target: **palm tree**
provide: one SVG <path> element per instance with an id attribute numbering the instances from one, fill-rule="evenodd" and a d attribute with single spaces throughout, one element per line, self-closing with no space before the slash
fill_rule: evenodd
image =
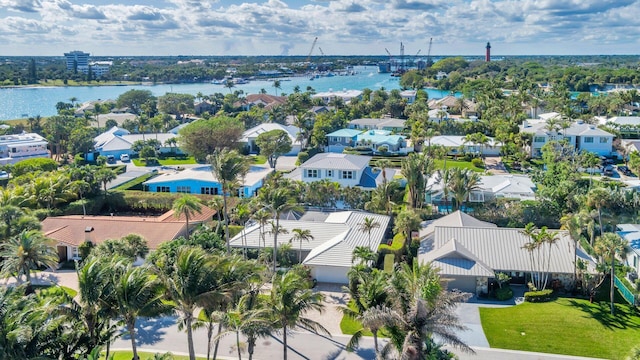
<path id="1" fill-rule="evenodd" d="M 598 218 L 600 233 L 601 237 L 603 235 L 602 214 L 602 208 L 606 206 L 610 200 L 610 191 L 604 188 L 599 187 L 591 189 L 587 194 L 587 205 L 592 208 L 596 208 L 598 214 Z"/>
<path id="2" fill-rule="evenodd" d="M 272 85 L 275 89 L 275 93 L 277 97 L 278 95 L 278 90 L 281 89 L 281 81 L 279 80 L 274 80 Z"/>
<path id="3" fill-rule="evenodd" d="M 164 290 L 162 285 L 156 276 L 155 277 L 147 266 L 134 267 L 131 263 L 119 263 L 114 278 L 114 298 L 116 305 L 116 311 L 126 325 L 131 340 L 133 356 L 133 360 L 139 360 L 136 344 L 136 321 L 138 317 L 156 316 L 168 310 L 161 300 L 164 298 Z"/>
<path id="4" fill-rule="evenodd" d="M 362 232 L 367 233 L 368 237 L 368 247 L 371 248 L 371 232 L 375 229 L 380 227 L 380 223 L 378 222 L 373 218 L 369 217 L 364 217 L 363 222 L 358 224 L 358 229 Z"/>
<path id="5" fill-rule="evenodd" d="M 276 326 L 282 330 L 283 340 L 283 359 L 287 360 L 287 355 L 288 345 L 287 340 L 288 332 L 299 326 L 302 326 L 315 333 L 321 332 L 330 336 L 330 333 L 319 323 L 304 316 L 308 311 L 322 311 L 324 307 L 322 294 L 312 291 L 309 287 L 309 281 L 301 276 L 296 272 L 290 271 L 283 274 L 274 273 L 272 280 L 272 286 L 270 294 L 267 300 L 267 306 L 270 310 Z"/>
<path id="6" fill-rule="evenodd" d="M 210 257 L 202 248 L 182 247 L 178 252 L 171 274 L 162 274 L 167 293 L 175 305 L 174 306 L 180 317 L 180 323 L 187 333 L 189 356 L 191 360 L 196 360 L 192 331 L 195 318 L 194 313 L 196 308 L 215 301 L 226 295 L 217 282 L 220 280 L 223 266 L 222 259 Z"/>
<path id="7" fill-rule="evenodd" d="M 573 214 L 569 213 L 562 217 L 560 220 L 562 227 L 561 229 L 567 230 L 569 234 L 574 243 L 573 249 L 574 251 L 574 285 L 577 284 L 577 248 L 586 220 L 583 214 Z"/>
<path id="8" fill-rule="evenodd" d="M 354 248 L 352 254 L 352 258 L 351 262 L 353 263 L 357 260 L 359 260 L 358 265 L 368 264 L 376 260 L 377 260 L 378 254 L 369 247 L 362 246 L 358 246 Z"/>
<path id="9" fill-rule="evenodd" d="M 249 165 L 245 157 L 241 155 L 235 150 L 230 150 L 225 148 L 216 152 L 208 157 L 208 160 L 211 165 L 212 173 L 221 185 L 222 189 L 223 202 L 225 225 L 225 235 L 227 254 L 231 252 L 229 233 L 229 216 L 227 202 L 227 197 L 239 183 L 239 179 L 243 178 L 249 172 Z"/>
<path id="10" fill-rule="evenodd" d="M 58 256 L 55 247 L 52 246 L 51 240 L 47 238 L 38 230 L 30 230 L 22 232 L 16 236 L 12 237 L 6 242 L 0 245 L 0 258 L 4 259 L 0 267 L 0 272 L 4 276 L 15 276 L 17 281 L 20 282 L 24 274 L 28 288 L 31 286 L 31 271 L 39 267 L 44 266 L 50 268 L 55 268 L 58 263 Z"/>
<path id="11" fill-rule="evenodd" d="M 412 210 L 407 209 L 400 212 L 397 217 L 395 222 L 394 229 L 395 233 L 404 233 L 405 237 L 405 249 L 407 256 L 410 256 L 410 251 L 412 240 L 412 231 L 420 229 L 421 220 L 420 216 L 416 212 Z"/>
<path id="12" fill-rule="evenodd" d="M 612 316 L 615 311 L 614 301 L 615 289 L 614 282 L 615 284 L 615 266 L 616 256 L 624 256 L 628 250 L 627 242 L 618 235 L 614 233 L 605 233 L 596 239 L 596 242 L 594 250 L 601 256 L 603 260 L 610 259 L 611 263 L 610 272 L 610 309 Z"/>
<path id="13" fill-rule="evenodd" d="M 251 360 L 254 352 L 256 342 L 258 337 L 265 337 L 271 334 L 272 327 L 269 310 L 263 307 L 259 307 L 257 292 L 253 293 L 249 293 L 242 297 L 238 303 L 232 311 L 228 311 L 223 314 L 221 324 L 227 330 L 218 335 L 217 339 L 230 333 L 235 333 L 236 339 L 236 346 L 238 354 L 238 359 L 241 360 L 241 349 L 240 334 L 244 334 L 247 339 L 249 358 Z"/>
<path id="14" fill-rule="evenodd" d="M 260 191 L 259 198 L 260 196 L 260 202 L 270 209 L 273 217 L 274 225 L 275 229 L 280 229 L 280 217 L 282 213 L 289 211 L 294 211 L 301 210 L 301 207 L 297 204 L 293 202 L 293 197 L 289 188 L 285 187 L 280 187 L 276 186 L 271 186 L 263 187 Z M 277 250 L 278 244 L 277 240 L 279 231 L 275 231 L 273 234 L 273 272 L 276 273 L 277 261 Z"/>
<path id="15" fill-rule="evenodd" d="M 271 215 L 268 211 L 264 209 L 260 209 L 253 214 L 252 217 L 259 225 L 259 235 L 262 242 L 262 246 L 266 248 L 265 231 L 265 227 L 271 217 Z M 260 253 L 260 242 L 258 242 L 258 253 Z"/>
<path id="16" fill-rule="evenodd" d="M 464 206 L 465 202 L 473 191 L 479 189 L 479 185 L 481 180 L 478 174 L 468 169 L 456 168 L 452 168 L 450 171 L 450 178 L 447 184 L 442 183 L 452 192 L 455 200 L 456 210 L 461 210 Z"/>
<path id="17" fill-rule="evenodd" d="M 429 178 L 433 170 L 433 161 L 422 154 L 416 153 L 411 153 L 401 161 L 401 172 L 407 182 L 407 187 L 409 191 L 409 205 L 413 208 L 419 207 L 423 202 L 426 183 L 425 178 Z"/>
<path id="18" fill-rule="evenodd" d="M 302 242 L 304 241 L 309 242 L 309 241 L 314 239 L 313 235 L 312 235 L 310 230 L 306 229 L 294 228 L 293 230 L 292 228 L 293 236 L 290 240 L 290 242 L 295 241 L 299 242 L 298 261 L 300 263 L 302 263 Z"/>
<path id="19" fill-rule="evenodd" d="M 216 212 L 217 218 L 217 222 L 216 226 L 215 233 L 218 234 L 222 220 L 221 214 L 224 210 L 224 206 L 223 197 L 221 196 L 215 196 L 208 202 L 208 206 L 215 210 Z"/>
<path id="20" fill-rule="evenodd" d="M 202 207 L 200 199 L 192 195 L 184 195 L 174 200 L 172 208 L 174 212 L 174 217 L 178 218 L 184 214 L 186 221 L 186 239 L 189 240 L 189 219 L 196 213 L 201 214 Z"/>
<path id="21" fill-rule="evenodd" d="M 108 183 L 116 179 L 117 177 L 116 173 L 111 169 L 106 167 L 103 167 L 96 171 L 94 175 L 97 182 L 101 183 L 103 185 L 104 193 L 104 194 L 105 199 L 108 193 L 107 187 Z"/>

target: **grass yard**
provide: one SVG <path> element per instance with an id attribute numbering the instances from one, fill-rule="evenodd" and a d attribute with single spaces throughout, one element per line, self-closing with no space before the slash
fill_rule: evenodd
<path id="1" fill-rule="evenodd" d="M 158 166 L 158 165 L 162 166 L 183 165 L 198 164 L 193 156 L 188 157 L 176 157 L 178 158 L 170 157 L 162 159 L 158 159 L 158 164 L 155 164 L 152 166 Z M 137 166 L 141 167 L 146 166 L 146 161 L 139 159 L 132 159 L 133 163 Z"/>
<path id="2" fill-rule="evenodd" d="M 486 169 L 476 167 L 469 161 L 449 160 L 449 158 L 446 162 L 447 168 L 460 168 L 467 169 L 471 170 L 475 172 L 484 172 L 485 170 Z M 435 162 L 435 168 L 438 169 L 443 169 L 444 167 L 444 162 L 445 161 L 436 159 Z"/>
<path id="3" fill-rule="evenodd" d="M 506 308 L 480 308 L 480 315 L 483 329 L 491 347 L 518 350 L 612 359 L 622 359 L 629 355 L 632 348 L 640 343 L 640 317 L 637 310 L 627 305 L 616 304 L 616 316 L 609 315 L 609 303 L 604 301 L 592 303 L 586 300 L 561 298 L 552 302 L 544 303 L 528 303 Z"/>
<path id="4" fill-rule="evenodd" d="M 109 355 L 113 354 L 113 360 L 132 360 L 133 355 L 132 351 L 112 351 Z M 143 352 L 138 351 L 138 353 L 140 360 L 153 360 L 155 353 Z M 176 360 L 188 360 L 190 356 L 172 355 L 171 359 Z M 204 360 L 204 357 L 197 357 L 198 360 Z M 104 357 L 100 358 L 104 360 Z M 160 353 L 163 354 L 165 353 Z"/>

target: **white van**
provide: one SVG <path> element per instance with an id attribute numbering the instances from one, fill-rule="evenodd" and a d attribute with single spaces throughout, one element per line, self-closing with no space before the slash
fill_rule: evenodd
<path id="1" fill-rule="evenodd" d="M 121 154 L 120 156 L 120 160 L 123 162 L 127 162 L 130 161 L 130 158 L 128 154 Z"/>

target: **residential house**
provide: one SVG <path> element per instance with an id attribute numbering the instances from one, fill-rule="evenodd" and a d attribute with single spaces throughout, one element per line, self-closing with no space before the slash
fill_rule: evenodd
<path id="1" fill-rule="evenodd" d="M 443 110 L 451 113 L 461 114 L 464 118 L 473 116 L 478 117 L 479 113 L 477 109 L 476 103 L 468 99 L 463 99 L 462 103 L 460 103 L 460 99 L 452 95 L 449 95 L 439 99 L 431 99 L 427 102 L 430 109 Z"/>
<path id="2" fill-rule="evenodd" d="M 480 221 L 460 212 L 456 212 L 427 224 L 420 233 L 421 241 L 418 256 L 419 263 L 429 263 L 440 269 L 440 275 L 447 280 L 448 288 L 476 294 L 487 293 L 494 282 L 497 273 L 505 273 L 511 277 L 511 283 L 525 285 L 531 278 L 531 254 L 525 247 L 531 240 L 518 228 L 498 228 L 493 224 Z M 549 263 L 549 281 L 558 280 L 566 289 L 572 285 L 574 273 L 574 242 L 565 230 L 550 230 L 558 232 L 558 240 L 553 246 Z M 576 250 L 577 258 L 587 262 L 590 271 L 595 271 L 595 262 L 579 246 Z M 544 244 L 541 249 L 541 253 L 547 254 L 549 244 Z"/>
<path id="3" fill-rule="evenodd" d="M 222 186 L 218 179 L 214 176 L 211 170 L 211 166 L 200 166 L 177 171 L 171 171 L 160 174 L 142 183 L 149 192 L 156 192 L 183 193 L 196 194 L 217 195 L 222 194 Z M 249 171 L 241 181 L 242 186 L 238 188 L 237 195 L 241 197 L 251 197 L 256 195 L 258 190 L 262 186 L 267 175 L 273 171 L 269 167 L 251 166 Z"/>
<path id="4" fill-rule="evenodd" d="M 627 243 L 628 247 L 628 251 L 625 256 L 624 263 L 633 269 L 633 273 L 629 274 L 631 282 L 634 283 L 640 274 L 640 224 L 632 224 L 626 223 L 617 225 L 616 229 L 616 233 L 622 237 Z"/>
<path id="5" fill-rule="evenodd" d="M 408 146 L 405 137 L 401 135 L 393 135 L 390 131 L 384 130 L 366 130 L 364 131 L 356 129 L 341 129 L 326 135 L 328 146 L 328 152 L 341 153 L 347 147 L 369 148 L 374 153 L 382 152 L 386 153 L 403 154 L 413 151 L 413 148 Z"/>
<path id="6" fill-rule="evenodd" d="M 319 92 L 312 95 L 313 100 L 314 99 L 318 98 L 322 100 L 325 104 L 329 104 L 336 99 L 341 99 L 345 104 L 350 102 L 354 98 L 361 98 L 362 94 L 362 90 L 346 90 L 341 91 L 335 91 L 331 90 L 327 92 Z"/>
<path id="7" fill-rule="evenodd" d="M 593 124 L 586 123 L 582 120 L 578 120 L 570 124 L 569 128 L 563 129 L 556 127 L 550 128 L 548 121 L 541 121 L 543 114 L 540 120 L 526 120 L 519 127 L 522 133 L 532 134 L 533 138 L 530 148 L 530 155 L 533 157 L 540 157 L 542 148 L 547 142 L 565 140 L 577 151 L 586 151 L 594 153 L 601 156 L 611 156 L 613 151 L 613 143 L 614 135 L 598 128 Z"/>
<path id="8" fill-rule="evenodd" d="M 366 246 L 375 252 L 384 239 L 390 220 L 388 216 L 358 211 L 344 211 L 342 212 L 327 213 L 311 212 L 306 213 L 298 220 L 280 220 L 279 225 L 287 232 L 278 235 L 278 245 L 291 244 L 293 249 L 296 253 L 301 250 L 302 264 L 311 269 L 311 276 L 319 282 L 326 283 L 348 284 L 348 273 L 353 265 L 352 258 L 353 250 L 359 246 Z M 261 232 L 259 224 L 253 223 L 230 240 L 231 246 L 235 248 L 241 248 L 258 249 L 273 246 L 273 235 L 265 231 Z M 309 230 L 312 236 L 310 240 L 299 243 L 292 240 L 293 229 Z M 379 227 L 372 229 L 370 238 L 368 233 L 360 230 L 360 226 L 367 217 L 378 223 Z"/>
<path id="9" fill-rule="evenodd" d="M 605 117 L 598 117 L 599 125 L 605 125 L 617 129 L 620 133 L 621 137 L 632 137 L 636 138 L 640 137 L 640 116 L 617 116 L 609 118 Z"/>
<path id="10" fill-rule="evenodd" d="M 196 115 L 200 115 L 206 112 L 213 113 L 214 113 L 218 110 L 216 105 L 212 102 L 209 100 L 204 99 L 204 100 L 195 103 L 194 106 L 194 114 Z"/>
<path id="11" fill-rule="evenodd" d="M 13 164 L 22 160 L 37 158 L 49 158 L 51 154 L 47 147 L 48 147 L 48 141 L 43 137 L 35 133 L 22 133 L 24 134 L 6 135 L 0 135 L 0 165 Z"/>
<path id="12" fill-rule="evenodd" d="M 89 241 L 95 245 L 99 245 L 108 239 L 118 239 L 130 234 L 136 234 L 141 236 L 147 241 L 147 245 L 152 252 L 161 244 L 186 234 L 186 220 L 184 215 L 175 218 L 173 209 L 162 215 L 153 217 L 115 216 L 85 216 L 77 215 L 50 217 L 45 218 L 41 223 L 43 232 L 46 237 L 55 241 L 60 262 L 75 260 L 80 260 L 79 248 L 84 242 Z M 197 224 L 212 220 L 216 211 L 203 205 L 200 213 L 196 213 L 188 219 L 191 228 Z"/>
<path id="13" fill-rule="evenodd" d="M 115 126 L 94 138 L 94 146 L 95 152 L 88 155 L 87 159 L 91 161 L 98 156 L 107 156 L 112 155 L 118 159 L 123 153 L 131 156 L 136 153 L 132 147 L 136 141 L 149 140 L 153 139 L 158 141 L 161 145 L 157 152 L 166 153 L 174 152 L 181 153 L 179 148 L 170 146 L 167 141 L 176 137 L 176 134 L 172 133 L 135 134 L 132 134 L 127 130 Z"/>
<path id="14" fill-rule="evenodd" d="M 428 111 L 428 115 L 429 121 L 440 124 L 442 121 L 446 121 L 449 120 L 450 115 L 446 110 L 442 109 L 432 109 Z"/>
<path id="15" fill-rule="evenodd" d="M 416 99 L 417 91 L 415 90 L 404 90 L 400 92 L 400 94 L 401 98 L 406 101 L 406 104 L 409 105 L 414 103 Z"/>
<path id="16" fill-rule="evenodd" d="M 406 126 L 406 120 L 394 118 L 362 118 L 360 119 L 355 119 L 349 122 L 348 128 L 352 129 L 373 130 L 385 130 L 395 132 L 400 132 L 404 130 Z"/>
<path id="17" fill-rule="evenodd" d="M 483 155 L 490 156 L 500 156 L 501 145 L 495 141 L 492 137 L 488 137 L 489 141 L 487 145 L 482 145 L 465 141 L 465 136 L 449 135 L 438 135 L 440 136 L 435 136 L 426 142 L 431 145 L 437 145 L 442 146 L 448 149 L 448 154 L 455 156 L 467 153 L 478 154 L 482 153 Z"/>
<path id="18" fill-rule="evenodd" d="M 469 194 L 468 203 L 482 203 L 494 199 L 529 200 L 535 200 L 535 193 L 536 187 L 532 180 L 526 175 L 499 174 L 480 176 L 480 181 L 476 189 Z M 428 193 L 426 197 L 426 202 L 434 204 L 442 204 L 445 202 L 444 195 L 444 186 L 440 174 L 435 174 L 428 179 L 427 183 Z M 450 204 L 454 194 L 449 193 L 447 201 Z"/>
<path id="19" fill-rule="evenodd" d="M 263 123 L 245 131 L 244 132 L 239 142 L 245 146 L 250 154 L 254 154 L 259 153 L 259 148 L 256 144 L 255 141 L 260 134 L 274 130 L 282 130 L 287 132 L 292 144 L 292 148 L 290 152 L 284 155 L 296 156 L 300 151 L 302 146 L 298 136 L 301 132 L 301 129 L 292 125 L 284 125 L 277 123 Z"/>
<path id="20" fill-rule="evenodd" d="M 372 158 L 368 156 L 346 154 L 328 153 L 320 153 L 309 159 L 284 177 L 294 180 L 306 182 L 308 183 L 325 179 L 338 183 L 343 187 L 352 187 L 356 186 L 366 189 L 374 189 L 383 182 L 383 175 L 386 175 L 387 179 L 392 179 L 398 170 L 396 169 L 386 169 L 383 171 L 374 170 L 369 164 Z"/>
<path id="21" fill-rule="evenodd" d="M 236 104 L 239 106 L 241 105 L 244 111 L 248 111 L 251 107 L 256 106 L 262 107 L 267 110 L 269 110 L 276 106 L 280 106 L 286 104 L 287 98 L 283 96 L 278 96 L 267 94 L 249 94 L 244 98 L 240 104 Z"/>

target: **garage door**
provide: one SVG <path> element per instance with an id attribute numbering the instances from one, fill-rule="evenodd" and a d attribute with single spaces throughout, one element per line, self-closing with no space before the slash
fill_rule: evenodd
<path id="1" fill-rule="evenodd" d="M 312 276 L 319 282 L 330 283 L 347 284 L 348 282 L 347 271 L 348 273 L 348 268 L 344 267 L 320 266 L 312 266 Z"/>
<path id="2" fill-rule="evenodd" d="M 462 276 L 458 276 L 456 277 L 451 277 L 451 281 L 448 281 L 447 287 L 449 291 L 456 289 L 464 292 L 468 292 L 474 294 L 476 293 L 476 277 Z"/>

